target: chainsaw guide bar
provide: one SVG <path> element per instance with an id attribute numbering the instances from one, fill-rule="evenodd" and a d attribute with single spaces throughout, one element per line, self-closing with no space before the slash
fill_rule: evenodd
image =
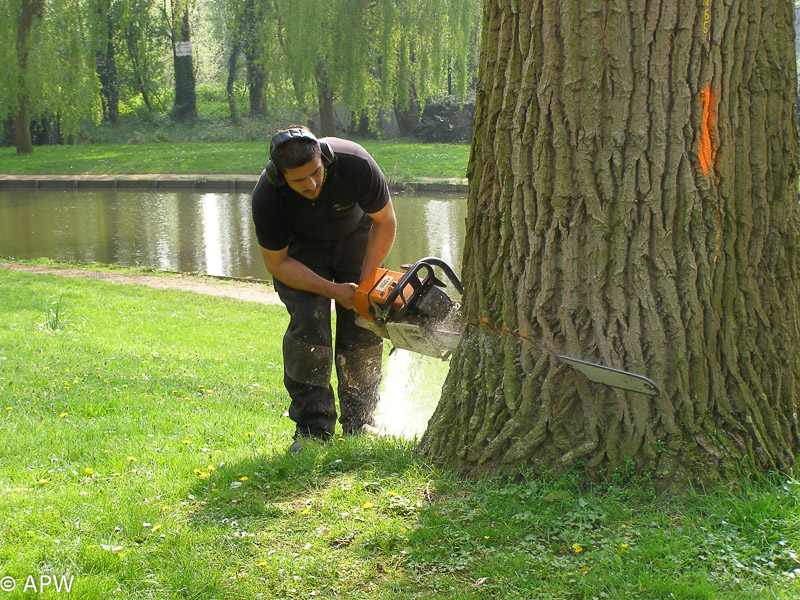
<path id="1" fill-rule="evenodd" d="M 434 266 L 440 270 L 459 294 L 463 294 L 463 286 L 451 267 L 441 259 L 427 256 L 407 268 L 405 274 L 381 268 L 373 270 L 361 283 L 355 293 L 356 324 L 372 331 L 380 337 L 390 340 L 394 347 L 446 360 L 458 346 L 464 322 L 460 303 L 452 299 L 442 288 L 448 287 L 435 275 Z M 578 371 L 591 381 L 624 390 L 656 397 L 660 393 L 656 383 L 644 376 L 551 352 L 554 357 Z M 531 340 L 520 338 L 532 344 Z"/>

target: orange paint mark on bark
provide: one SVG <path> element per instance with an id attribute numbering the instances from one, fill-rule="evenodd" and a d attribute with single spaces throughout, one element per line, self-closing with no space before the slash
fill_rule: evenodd
<path id="1" fill-rule="evenodd" d="M 714 102 L 714 93 L 710 85 L 706 85 L 700 93 L 699 98 L 700 102 L 703 107 L 703 112 L 700 135 L 700 143 L 698 152 L 698 156 L 701 168 L 704 174 L 709 175 L 712 166 L 713 158 L 713 145 L 712 132 L 715 125 Z"/>

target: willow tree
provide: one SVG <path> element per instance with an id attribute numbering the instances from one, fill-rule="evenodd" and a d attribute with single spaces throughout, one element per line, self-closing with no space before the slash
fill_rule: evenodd
<path id="1" fill-rule="evenodd" d="M 172 35 L 166 19 L 159 13 L 154 0 L 130 0 L 122 3 L 117 26 L 121 37 L 124 41 L 124 51 L 120 53 L 120 73 L 129 88 L 139 93 L 148 111 L 153 112 L 155 103 L 160 103 L 159 91 L 161 87 L 163 75 L 167 70 L 163 55 L 163 47 L 172 40 Z"/>
<path id="2" fill-rule="evenodd" d="M 193 121 L 197 116 L 196 91 L 196 82 L 193 63 L 193 52 L 191 39 L 190 12 L 193 5 L 193 0 L 169 0 L 165 5 L 165 16 L 170 26 L 172 37 L 175 94 L 171 118 L 176 121 Z"/>
<path id="3" fill-rule="evenodd" d="M 354 114 L 375 118 L 380 110 L 407 104 L 411 86 L 416 86 L 416 93 L 421 102 L 445 89 L 448 65 L 456 71 L 461 93 L 465 93 L 467 81 L 467 59 L 473 49 L 470 45 L 471 35 L 479 24 L 479 0 L 383 0 L 336 2 L 324 0 L 274 0 L 281 26 L 280 35 L 288 76 L 293 80 L 299 103 L 304 106 L 316 106 L 319 110 L 321 132 L 325 135 L 335 133 L 334 105 L 344 105 Z"/>
<path id="4" fill-rule="evenodd" d="M 97 119 L 99 106 L 95 71 L 95 46 L 88 23 L 93 17 L 92 10 L 88 3 L 80 0 L 0 0 L 3 17 L 0 24 L 0 119 L 12 119 L 14 124 L 15 144 L 18 153 L 32 153 L 30 122 L 42 118 L 56 118 L 62 134 L 73 132 L 82 118 Z"/>
<path id="5" fill-rule="evenodd" d="M 119 106 L 120 84 L 117 68 L 117 56 L 119 13 L 125 10 L 120 7 L 120 3 L 113 0 L 96 0 L 97 34 L 100 39 L 99 47 L 96 56 L 96 69 L 101 88 L 100 89 L 103 111 L 103 120 L 116 124 L 119 120 Z"/>
<path id="6" fill-rule="evenodd" d="M 740 468 L 789 470 L 800 447 L 800 325 L 798 299 L 798 145 L 794 112 L 795 76 L 791 1 L 771 0 L 725 3 L 716 0 L 663 2 L 486 0 L 474 135 L 470 162 L 464 306 L 467 322 L 438 406 L 420 445 L 426 454 L 470 472 L 507 472 L 535 464 L 559 471 L 580 463 L 599 474 L 634 464 L 663 480 L 728 475 Z M 660 386 L 661 395 L 650 397 L 593 384 L 553 357 L 549 350 L 647 375 Z"/>

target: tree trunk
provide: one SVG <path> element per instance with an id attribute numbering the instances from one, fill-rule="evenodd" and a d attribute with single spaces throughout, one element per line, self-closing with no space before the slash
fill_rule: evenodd
<path id="1" fill-rule="evenodd" d="M 27 62 L 29 51 L 28 40 L 36 18 L 40 18 L 44 7 L 44 0 L 22 0 L 20 16 L 17 28 L 17 36 L 15 45 L 18 70 L 17 95 L 17 106 L 13 117 L 16 154 L 30 154 L 33 150 L 30 128 L 30 121 L 26 83 Z"/>
<path id="2" fill-rule="evenodd" d="M 420 121 L 420 107 L 417 101 L 415 84 L 411 83 L 409 86 L 409 100 L 407 106 L 403 107 L 395 107 L 395 112 L 401 137 L 413 137 L 416 133 L 416 129 Z"/>
<path id="3" fill-rule="evenodd" d="M 319 118 L 320 122 L 318 135 L 322 136 L 335 136 L 337 131 L 334 107 L 334 95 L 328 81 L 328 76 L 323 65 L 319 64 L 316 70 L 316 79 L 318 96 Z"/>
<path id="4" fill-rule="evenodd" d="M 472 152 L 464 269 L 466 326 L 438 407 L 420 444 L 424 454 L 469 472 L 509 472 L 536 464 L 559 472 L 581 463 L 598 478 L 634 464 L 664 482 L 729 476 L 743 468 L 789 471 L 799 450 L 800 323 L 798 301 L 798 194 L 792 6 L 789 0 L 752 0 L 748 2 L 600 2 L 596 3 L 487 0 Z M 660 386 L 660 396 L 650 397 L 593 384 L 545 352 L 543 348 L 649 376 Z"/>
<path id="5" fill-rule="evenodd" d="M 103 120 L 115 124 L 119 122 L 119 79 L 117 73 L 114 43 L 114 29 L 115 25 L 109 0 L 99 3 L 97 7 L 100 18 L 105 18 L 107 24 L 105 49 L 97 53 L 96 57 L 97 71 L 98 78 L 101 85 L 101 95 L 103 110 Z"/>
<path id="6" fill-rule="evenodd" d="M 16 154 L 31 154 L 33 151 L 32 137 L 30 131 L 30 119 L 28 115 L 27 105 L 24 101 L 18 108 L 14 117 L 14 134 Z"/>
<path id="7" fill-rule="evenodd" d="M 249 112 L 251 116 L 265 116 L 267 112 L 265 89 L 267 82 L 267 77 L 263 67 L 259 62 L 264 59 L 263 42 L 259 39 L 263 36 L 262 25 L 267 16 L 267 8 L 264 3 L 253 0 L 247 0 L 245 7 L 243 20 L 240 25 L 245 40 L 244 49 L 245 55 L 250 108 Z"/>
<path id="8" fill-rule="evenodd" d="M 247 69 L 247 75 L 249 91 L 250 116 L 265 116 L 267 111 L 266 100 L 264 90 L 266 83 L 265 72 L 257 65 L 257 57 L 253 54 L 247 51 L 246 55 Z"/>
<path id="9" fill-rule="evenodd" d="M 130 24 L 128 28 L 124 33 L 125 40 L 136 86 L 141 94 L 143 101 L 149 113 L 153 111 L 149 95 L 147 79 L 147 58 L 145 53 L 140 60 L 139 40 L 135 29 Z"/>
<path id="10" fill-rule="evenodd" d="M 172 115 L 173 120 L 181 122 L 193 121 L 197 118 L 195 76 L 191 51 L 179 52 L 174 43 L 173 48 L 175 79 L 175 97 Z M 176 41 L 190 43 L 191 37 L 189 23 L 189 9 L 188 5 L 184 8 L 180 19 L 179 34 Z"/>
<path id="11" fill-rule="evenodd" d="M 229 107 L 230 121 L 235 124 L 239 122 L 238 113 L 235 98 L 235 85 L 238 61 L 241 48 L 241 44 L 237 39 L 232 46 L 230 55 L 228 61 L 228 73 L 226 87 L 226 93 Z"/>

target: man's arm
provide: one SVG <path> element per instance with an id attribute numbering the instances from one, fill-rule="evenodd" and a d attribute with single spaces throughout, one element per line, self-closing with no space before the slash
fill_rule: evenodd
<path id="1" fill-rule="evenodd" d="M 386 205 L 376 213 L 369 214 L 373 222 L 368 239 L 364 259 L 361 270 L 360 280 L 364 279 L 372 270 L 381 266 L 391 250 L 395 238 L 396 228 L 396 219 L 391 199 L 390 198 Z"/>
<path id="2" fill-rule="evenodd" d="M 286 285 L 293 288 L 314 293 L 334 300 L 346 308 L 354 309 L 353 298 L 357 284 L 351 283 L 336 283 L 319 276 L 306 266 L 288 256 L 288 247 L 277 251 L 273 251 L 260 247 L 265 266 L 272 275 Z"/>

